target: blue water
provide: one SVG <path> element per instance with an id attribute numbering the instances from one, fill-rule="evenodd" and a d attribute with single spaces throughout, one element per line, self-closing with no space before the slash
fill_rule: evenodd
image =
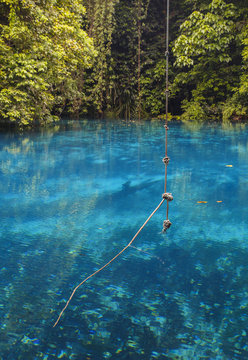
<path id="1" fill-rule="evenodd" d="M 160 231 L 167 212 L 164 203 L 132 245 L 136 248 L 128 248 L 121 257 L 78 289 L 56 328 L 52 327 L 74 286 L 109 260 L 125 246 L 161 200 L 164 184 L 164 130 L 162 122 L 143 122 L 71 121 L 50 129 L 20 134 L 0 133 L 0 213 L 1 221 L 0 236 L 0 356 L 1 360 L 71 359 L 75 360 L 128 359 L 134 360 L 163 359 L 211 359 L 216 360 L 248 359 L 248 137 L 248 128 L 244 125 L 208 125 L 196 126 L 171 123 L 169 133 L 168 191 L 173 192 L 174 200 L 170 205 L 169 218 L 173 226 L 164 234 Z"/>

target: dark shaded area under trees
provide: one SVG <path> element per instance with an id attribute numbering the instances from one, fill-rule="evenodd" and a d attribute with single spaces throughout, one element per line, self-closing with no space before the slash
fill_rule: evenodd
<path id="1" fill-rule="evenodd" d="M 20 126 L 49 123 L 64 116 L 71 117 L 147 118 L 163 116 L 165 111 L 165 34 L 166 0 L 56 0 L 0 0 L 0 123 L 14 123 Z M 180 115 L 182 120 L 202 121 L 207 120 L 247 120 L 248 108 L 248 5 L 245 0 L 228 1 L 217 0 L 173 0 L 170 5 L 170 71 L 169 75 L 171 95 L 169 111 L 174 115 Z"/>

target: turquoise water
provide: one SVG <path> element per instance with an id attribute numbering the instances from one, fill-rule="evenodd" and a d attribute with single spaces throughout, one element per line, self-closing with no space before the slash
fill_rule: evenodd
<path id="1" fill-rule="evenodd" d="M 20 134 L 0 133 L 0 215 L 1 219 L 0 264 L 0 360 L 71 359 L 75 360 L 128 359 L 134 360 L 163 359 L 219 359 L 227 360 L 248 358 L 248 143 L 248 128 L 243 125 L 206 125 L 199 127 L 171 123 L 169 133 L 169 155 L 171 159 L 168 169 L 168 191 L 173 192 L 174 200 L 170 206 L 169 217 L 173 225 L 164 235 L 161 231 L 166 212 L 165 205 L 157 212 L 129 249 L 117 260 L 78 289 L 56 328 L 52 327 L 74 286 L 109 260 L 125 246 L 161 200 L 164 183 L 164 128 L 161 122 L 126 122 L 84 121 L 65 123 L 52 129 Z"/>

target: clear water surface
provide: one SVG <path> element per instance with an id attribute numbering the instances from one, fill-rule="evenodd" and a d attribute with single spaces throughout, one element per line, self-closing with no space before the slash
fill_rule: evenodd
<path id="1" fill-rule="evenodd" d="M 127 359 L 178 359 L 185 360 L 198 359 L 228 360 L 248 358 L 248 128 L 243 125 L 232 126 L 208 125 L 196 127 L 171 123 L 169 134 L 169 155 L 171 159 L 168 169 L 168 190 L 174 194 L 174 200 L 170 206 L 170 219 L 173 225 L 164 236 L 161 231 L 166 212 L 165 205 L 155 215 L 130 248 L 109 267 L 88 281 L 76 293 L 57 327 L 52 327 L 74 286 L 105 263 L 125 246 L 161 200 L 164 183 L 164 131 L 162 122 L 75 121 L 65 123 L 52 129 L 20 134 L 0 133 L 0 215 L 1 219 L 0 264 L 0 360 L 71 359 L 76 360 Z"/>

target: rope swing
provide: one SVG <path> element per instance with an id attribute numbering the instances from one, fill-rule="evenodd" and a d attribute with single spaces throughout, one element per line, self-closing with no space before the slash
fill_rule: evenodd
<path id="1" fill-rule="evenodd" d="M 169 229 L 172 224 L 168 218 L 169 208 L 169 202 L 173 200 L 173 197 L 171 193 L 167 193 L 167 169 L 170 159 L 168 156 L 168 129 L 169 131 L 168 122 L 168 113 L 169 91 L 169 82 L 168 78 L 169 68 L 169 0 L 167 0 L 167 8 L 166 15 L 167 13 L 166 22 L 166 49 L 165 53 L 166 61 L 166 88 L 165 92 L 166 98 L 166 111 L 165 126 L 164 124 L 165 130 L 165 157 L 163 158 L 163 162 L 165 166 L 165 173 L 164 190 L 164 194 L 161 196 L 167 201 L 166 216 L 166 220 L 164 220 L 163 225 L 163 232 L 166 232 L 168 228 Z"/>
<path id="2" fill-rule="evenodd" d="M 168 109 L 169 87 L 168 79 L 169 57 L 169 0 L 167 0 L 167 9 L 166 32 L 166 50 L 165 54 L 166 58 L 166 107 L 165 130 L 165 156 L 163 160 L 165 167 L 165 175 L 164 192 L 162 195 L 162 199 L 154 210 L 139 229 L 129 243 L 118 253 L 110 260 L 106 263 L 100 268 L 87 277 L 79 284 L 75 287 L 53 326 L 54 327 L 57 325 L 61 317 L 68 306 L 78 288 L 82 285 L 88 280 L 108 266 L 122 254 L 127 248 L 132 247 L 132 244 L 136 238 L 149 221 L 162 205 L 165 201 L 167 202 L 166 213 L 166 219 L 163 223 L 163 232 L 170 228 L 171 224 L 168 218 L 169 208 L 169 202 L 173 200 L 172 194 L 167 192 L 167 167 L 169 163 L 169 158 L 167 153 L 168 141 Z"/>

